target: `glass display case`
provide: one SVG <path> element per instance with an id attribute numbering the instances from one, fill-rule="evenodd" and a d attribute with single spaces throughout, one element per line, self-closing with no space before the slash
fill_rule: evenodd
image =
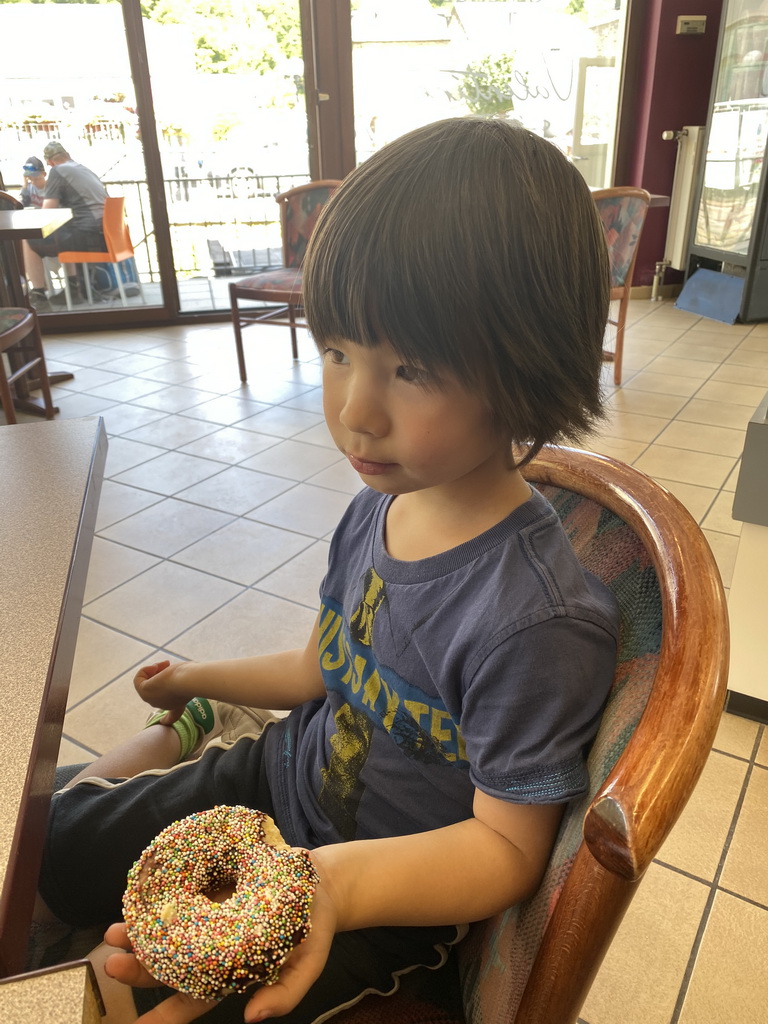
<path id="1" fill-rule="evenodd" d="M 705 143 L 705 153 L 696 190 L 689 253 L 688 275 L 701 266 L 744 278 L 739 318 L 745 322 L 768 319 L 768 185 L 766 181 L 766 144 L 768 140 L 768 0 L 725 0 Z"/>

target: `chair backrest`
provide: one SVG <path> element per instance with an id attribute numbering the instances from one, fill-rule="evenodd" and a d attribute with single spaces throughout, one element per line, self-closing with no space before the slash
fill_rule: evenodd
<path id="1" fill-rule="evenodd" d="M 13 297 L 18 291 L 11 282 L 8 269 L 14 262 L 19 269 L 24 267 L 21 243 L 16 241 L 0 241 L 0 302 L 4 305 L 14 305 Z M 8 211 L 23 210 L 23 204 L 17 199 L 5 191 L 0 191 L 0 211 Z"/>
<path id="2" fill-rule="evenodd" d="M 339 185 L 341 181 L 328 179 L 315 181 L 291 189 L 275 197 L 280 207 L 283 254 L 283 265 L 287 268 L 300 267 L 303 261 L 309 239 L 322 208 Z"/>
<path id="3" fill-rule="evenodd" d="M 604 228 L 610 258 L 612 290 L 630 286 L 639 243 L 651 198 L 650 194 L 644 189 L 627 186 L 594 191 L 592 195 Z"/>
<path id="4" fill-rule="evenodd" d="M 106 197 L 103 214 L 103 231 L 111 262 L 120 262 L 134 256 L 134 251 L 131 241 L 128 227 L 125 217 L 125 202 L 124 197 Z"/>
<path id="5" fill-rule="evenodd" d="M 467 1024 L 573 1024 L 611 940 L 643 874 L 683 808 L 706 761 L 725 700 L 728 657 L 728 628 L 723 590 L 714 558 L 697 524 L 677 499 L 638 471 L 607 458 L 570 449 L 545 449 L 524 472 L 555 506 L 584 567 L 601 577 L 616 595 L 622 612 L 616 677 L 589 760 L 590 793 L 568 807 L 543 883 L 532 899 L 474 927 L 458 951 Z"/>
<path id="6" fill-rule="evenodd" d="M 0 210 L 9 211 L 23 209 L 23 204 L 17 199 L 6 192 L 0 190 Z"/>

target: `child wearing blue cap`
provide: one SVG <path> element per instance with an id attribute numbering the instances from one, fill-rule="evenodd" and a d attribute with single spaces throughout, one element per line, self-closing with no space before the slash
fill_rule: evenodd
<path id="1" fill-rule="evenodd" d="M 24 184 L 21 190 L 20 197 L 22 204 L 25 208 L 42 208 L 45 195 L 46 175 L 45 166 L 39 158 L 32 156 L 26 160 L 23 166 Z"/>

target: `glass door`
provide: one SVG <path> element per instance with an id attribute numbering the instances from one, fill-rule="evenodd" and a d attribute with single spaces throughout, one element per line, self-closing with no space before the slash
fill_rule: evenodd
<path id="1" fill-rule="evenodd" d="M 172 4 L 155 2 L 142 4 L 156 130 L 180 310 L 184 313 L 229 310 L 229 283 L 282 261 L 276 194 L 310 179 L 299 0 L 243 4 L 209 3 L 184 0 Z"/>
<path id="2" fill-rule="evenodd" d="M 731 0 L 724 14 L 719 63 L 716 73 L 693 248 L 696 254 L 726 259 L 739 266 L 745 267 L 752 245 L 768 136 L 768 5 L 762 0 Z"/>
<path id="3" fill-rule="evenodd" d="M 0 4 L 0 36 L 4 43 L 0 79 L 3 101 L 0 105 L 0 171 L 5 190 L 33 205 L 43 201 L 40 195 L 51 172 L 45 157 L 45 147 L 55 140 L 70 156 L 72 161 L 93 170 L 111 196 L 124 197 L 126 217 L 136 257 L 118 265 L 125 299 L 121 296 L 114 266 L 104 263 L 88 265 L 90 291 L 85 287 L 84 270 L 79 271 L 80 288 L 75 289 L 71 317 L 115 311 L 125 318 L 162 302 L 157 269 L 157 252 L 144 172 L 144 162 L 124 24 L 120 5 L 66 4 L 44 2 L 32 4 Z M 51 311 L 67 314 L 63 285 L 64 270 L 55 257 L 44 258 L 44 283 Z M 43 176 L 29 173 L 35 163 L 42 166 Z"/>
<path id="4" fill-rule="evenodd" d="M 70 315 L 101 322 L 175 318 L 177 314 L 221 312 L 229 308 L 228 284 L 234 279 L 281 260 L 281 243 L 275 194 L 309 179 L 307 132 L 299 0 L 254 0 L 249 4 L 210 3 L 199 0 L 124 0 L 122 4 L 64 3 L 44 0 L 34 4 L 0 3 L 0 37 L 6 42 L 0 73 L 0 174 L 6 190 L 19 197 L 25 184 L 23 166 L 32 157 L 45 163 L 43 152 L 48 141 L 59 140 L 74 160 L 95 172 L 111 196 L 123 196 L 135 258 L 128 270 L 125 307 L 111 272 L 91 268 L 92 301 L 77 302 Z M 61 267 L 53 260 L 46 260 L 47 287 L 57 313 L 68 314 L 61 294 Z"/>
<path id="5" fill-rule="evenodd" d="M 458 0 L 358 0 L 353 4 L 352 23 L 356 155 L 358 163 L 385 143 L 416 126 L 446 117 L 473 114 L 514 120 L 555 143 L 572 159 L 591 187 L 603 187 L 611 183 L 627 0 L 540 0 L 536 3 L 512 0 Z"/>

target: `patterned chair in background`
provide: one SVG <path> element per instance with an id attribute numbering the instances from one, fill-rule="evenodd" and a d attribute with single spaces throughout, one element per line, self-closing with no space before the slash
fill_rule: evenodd
<path id="1" fill-rule="evenodd" d="M 611 300 L 619 302 L 616 319 L 609 318 L 608 323 L 616 328 L 614 350 L 604 350 L 603 359 L 614 363 L 614 381 L 616 385 L 621 385 L 624 333 L 633 272 L 641 235 L 651 198 L 646 190 L 634 187 L 616 187 L 593 192 L 593 198 L 603 225 L 609 250 L 611 273 Z"/>
<path id="2" fill-rule="evenodd" d="M 370 996 L 332 1019 L 339 1024 L 573 1024 L 614 935 L 642 877 L 687 802 L 709 753 L 725 701 L 728 658 L 728 625 L 723 590 L 714 558 L 698 525 L 675 497 L 635 469 L 613 460 L 578 450 L 547 448 L 524 470 L 526 477 L 552 502 L 563 522 L 583 566 L 604 580 L 616 595 L 622 612 L 616 677 L 589 760 L 590 793 L 569 805 L 542 884 L 533 897 L 488 921 L 474 925 L 456 952 L 455 960 L 440 972 L 417 970 L 401 977 L 398 992 L 386 998 Z"/>
<path id="3" fill-rule="evenodd" d="M 283 252 L 283 268 L 269 270 L 230 284 L 229 291 L 240 378 L 245 383 L 247 377 L 242 337 L 242 327 L 258 323 L 268 323 L 290 327 L 293 359 L 298 358 L 296 327 L 298 318 L 302 317 L 302 273 L 301 266 L 309 239 L 321 209 L 341 182 L 337 180 L 318 180 L 289 190 L 274 197 L 279 205 Z M 240 306 L 238 300 L 272 304 L 267 307 Z"/>
<path id="4" fill-rule="evenodd" d="M 16 424 L 14 383 L 24 379 L 25 388 L 22 393 L 25 398 L 30 390 L 41 389 L 43 396 L 43 410 L 46 418 L 51 419 L 58 410 L 53 403 L 37 315 L 34 309 L 18 307 L 2 307 L 0 311 L 0 403 L 7 424 Z"/>

